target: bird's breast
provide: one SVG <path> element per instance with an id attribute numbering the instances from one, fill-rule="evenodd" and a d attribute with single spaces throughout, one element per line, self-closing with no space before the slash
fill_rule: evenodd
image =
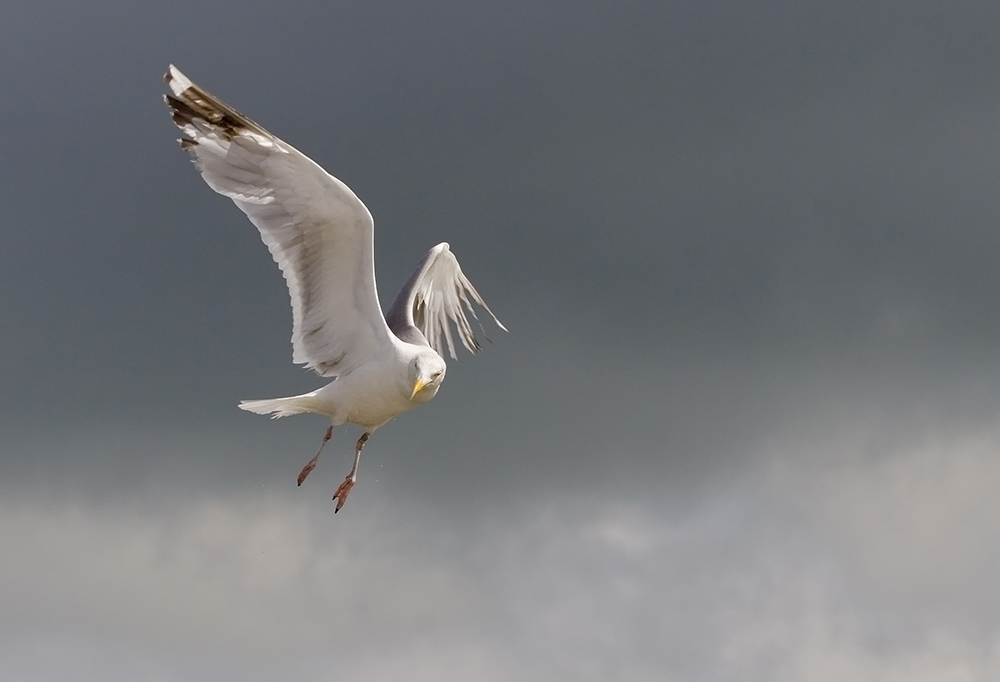
<path id="1" fill-rule="evenodd" d="M 372 430 L 384 424 L 396 416 L 430 399 L 432 394 L 421 400 L 412 400 L 405 388 L 407 367 L 393 361 L 367 364 L 337 379 L 322 390 L 324 400 L 329 402 L 336 421 L 350 422 L 368 430 Z"/>

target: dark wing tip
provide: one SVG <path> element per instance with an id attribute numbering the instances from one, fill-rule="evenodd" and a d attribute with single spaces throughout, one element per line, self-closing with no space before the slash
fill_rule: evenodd
<path id="1" fill-rule="evenodd" d="M 169 85 L 174 94 L 164 94 L 164 101 L 170 109 L 174 123 L 180 127 L 193 124 L 195 120 L 202 120 L 223 134 L 228 139 L 232 139 L 245 130 L 270 137 L 266 130 L 246 116 L 189 80 L 171 65 L 164 77 L 164 81 Z"/>

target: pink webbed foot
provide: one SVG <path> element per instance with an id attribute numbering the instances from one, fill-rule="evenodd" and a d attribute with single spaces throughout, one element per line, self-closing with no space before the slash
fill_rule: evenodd
<path id="1" fill-rule="evenodd" d="M 337 500 L 337 503 L 335 507 L 335 513 L 339 512 L 345 503 L 348 496 L 356 481 L 356 477 L 350 474 L 340 485 L 333 496 L 333 500 Z"/>
<path id="2" fill-rule="evenodd" d="M 315 468 L 318 461 L 319 453 L 317 453 L 303 468 L 300 472 L 297 479 L 297 485 L 301 486 L 308 476 Z"/>
<path id="3" fill-rule="evenodd" d="M 320 455 L 327 442 L 332 438 L 333 431 L 333 427 L 331 424 L 326 430 L 318 450 L 314 457 L 306 464 L 300 472 L 297 479 L 297 485 L 301 486 L 308 476 L 316 467 Z"/>
<path id="4" fill-rule="evenodd" d="M 359 462 L 361 452 L 371 433 L 365 432 L 358 440 L 356 444 L 355 458 L 351 471 L 335 492 L 333 499 L 338 501 L 335 509 L 335 513 L 339 511 L 345 503 L 348 496 L 356 481 Z"/>

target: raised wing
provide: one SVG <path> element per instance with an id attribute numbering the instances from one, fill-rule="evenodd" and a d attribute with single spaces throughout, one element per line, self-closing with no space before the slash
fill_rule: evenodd
<path id="1" fill-rule="evenodd" d="M 451 323 L 455 325 L 462 343 L 472 354 L 482 350 L 466 315 L 466 310 L 477 319 L 471 302 L 475 302 L 484 309 L 501 329 L 506 330 L 462 271 L 447 242 L 434 247 L 426 254 L 399 293 L 386 318 L 390 330 L 405 342 L 428 344 L 443 356 L 446 347 L 451 357 L 456 358 Z"/>
<path id="2" fill-rule="evenodd" d="M 196 85 L 171 64 L 165 78 L 173 94 L 164 98 L 172 113 L 173 122 L 184 132 L 180 147 L 189 151 L 208 186 L 229 198 L 250 218 L 282 271 L 290 293 L 293 315 L 293 362 L 308 366 L 324 376 L 340 375 L 360 365 L 392 341 L 378 302 L 374 273 L 373 220 L 368 210 L 350 189 L 300 152 Z"/>

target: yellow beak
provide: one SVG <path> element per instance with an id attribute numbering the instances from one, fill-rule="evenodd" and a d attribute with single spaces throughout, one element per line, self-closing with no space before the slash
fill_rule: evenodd
<path id="1" fill-rule="evenodd" d="M 415 383 L 410 397 L 411 400 L 422 390 L 428 385 L 422 380 L 418 378 Z"/>

